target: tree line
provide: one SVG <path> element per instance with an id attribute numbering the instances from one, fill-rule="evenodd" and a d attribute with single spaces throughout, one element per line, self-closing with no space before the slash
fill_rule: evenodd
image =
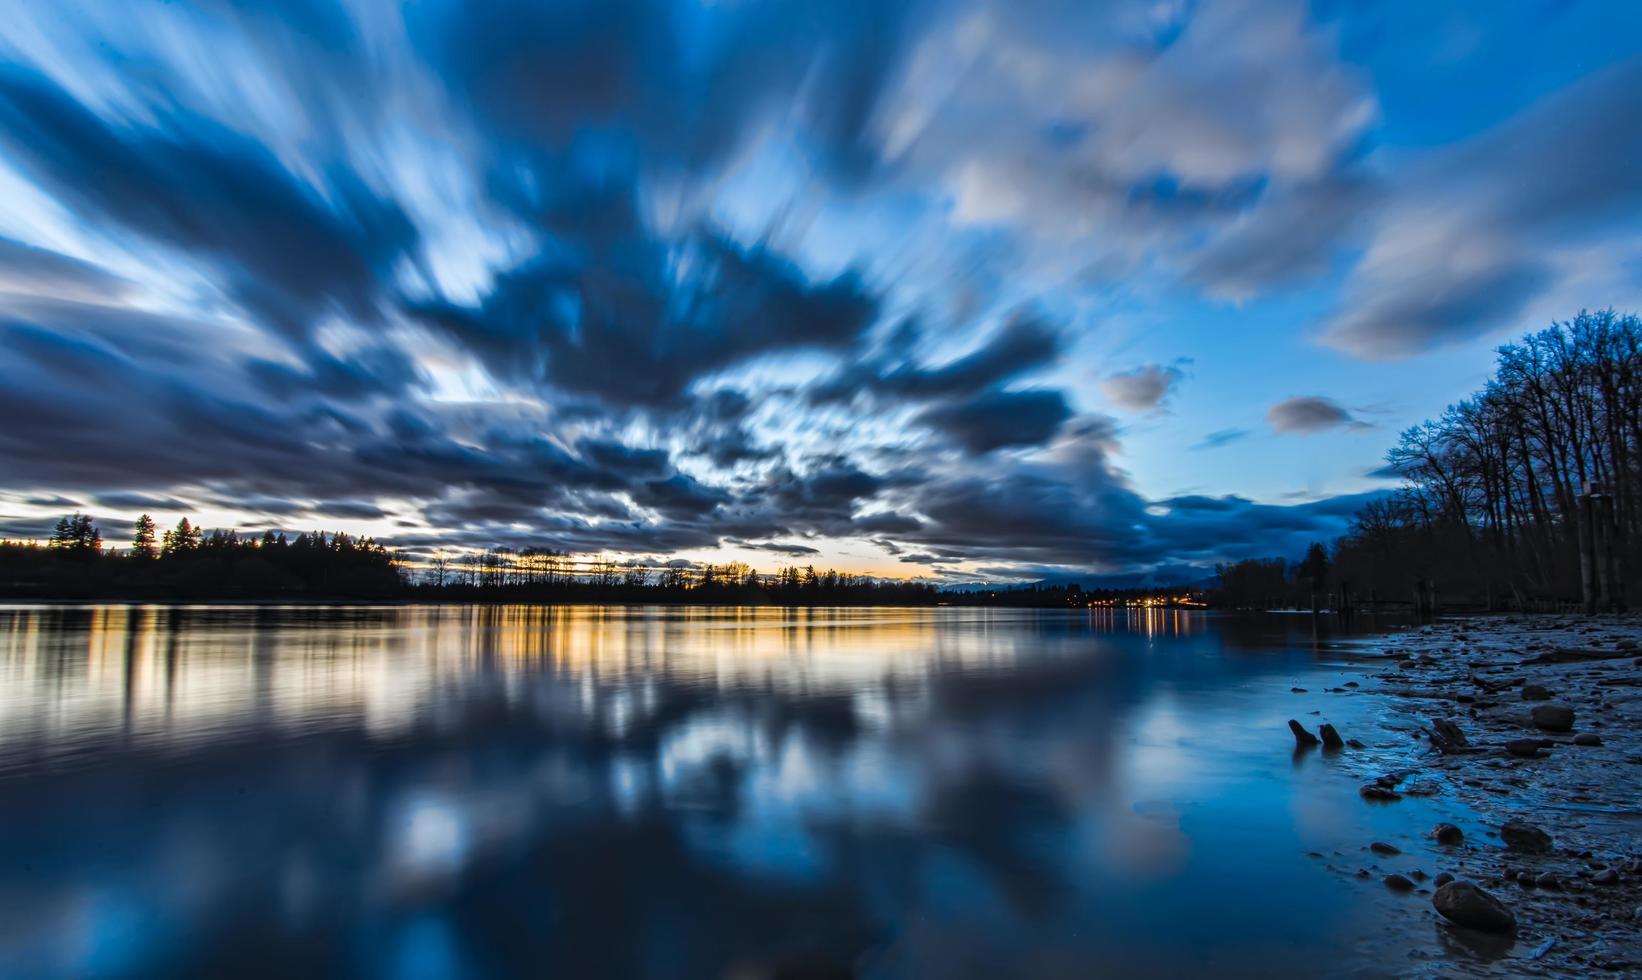
<path id="1" fill-rule="evenodd" d="M 46 544 L 0 540 L 0 590 L 11 596 L 94 598 L 351 597 L 388 597 L 404 588 L 398 556 L 370 538 L 317 530 L 292 536 L 273 530 L 259 536 L 243 536 L 233 530 L 202 531 L 185 517 L 162 534 L 148 514 L 137 519 L 130 547 L 123 551 L 104 547 L 102 535 L 91 516 L 77 513 L 60 519 Z"/>
<path id="2" fill-rule="evenodd" d="M 1365 507 L 1325 557 L 1327 581 L 1280 559 L 1258 559 L 1220 568 L 1221 594 L 1226 604 L 1301 604 L 1315 585 L 1328 593 L 1344 583 L 1357 598 L 1404 599 L 1426 588 L 1450 601 L 1493 608 L 1532 608 L 1576 602 L 1581 596 L 1580 548 L 1581 495 L 1593 486 L 1611 500 L 1611 509 L 1596 508 L 1591 518 L 1613 542 L 1620 584 L 1626 582 L 1642 560 L 1642 342 L 1642 319 L 1609 311 L 1585 312 L 1498 348 L 1494 373 L 1478 392 L 1402 433 L 1386 461 L 1404 480 L 1398 491 Z"/>

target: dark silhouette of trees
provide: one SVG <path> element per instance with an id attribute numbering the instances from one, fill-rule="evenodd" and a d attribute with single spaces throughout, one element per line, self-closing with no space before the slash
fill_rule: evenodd
<path id="1" fill-rule="evenodd" d="M 53 551 L 80 559 L 94 558 L 101 552 L 102 542 L 100 532 L 89 515 L 77 513 L 65 517 L 57 522 L 49 545 Z"/>
<path id="2" fill-rule="evenodd" d="M 1357 516 L 1350 531 L 1333 545 L 1331 589 L 1346 584 L 1356 598 L 1404 601 L 1427 588 L 1456 604 L 1537 608 L 1576 601 L 1580 595 L 1579 545 L 1580 497 L 1594 486 L 1612 501 L 1611 517 L 1605 508 L 1592 511 L 1614 544 L 1618 578 L 1623 585 L 1642 564 L 1642 319 L 1609 311 L 1587 312 L 1498 348 L 1495 374 L 1477 393 L 1402 433 L 1386 460 L 1405 482 L 1392 497 L 1370 503 Z M 1261 594 L 1278 595 L 1271 568 L 1245 562 L 1221 570 L 1221 599 L 1229 604 L 1259 604 Z M 1295 575 L 1300 581 L 1319 581 L 1307 567 Z M 1281 602 L 1293 603 L 1292 587 Z"/>
<path id="3" fill-rule="evenodd" d="M 164 533 L 161 551 L 161 557 L 172 557 L 196 550 L 199 546 L 201 538 L 199 530 L 191 525 L 187 517 L 182 517 L 175 528 Z"/>
<path id="4" fill-rule="evenodd" d="M 151 559 L 157 557 L 156 538 L 157 529 L 154 521 L 146 512 L 138 518 L 134 525 L 133 540 L 131 551 L 131 557 L 138 559 Z"/>
<path id="5" fill-rule="evenodd" d="M 158 598 L 389 597 L 404 590 L 398 557 L 372 540 L 313 531 L 289 541 L 283 533 L 269 532 L 258 538 L 243 538 L 232 530 L 213 530 L 207 536 L 185 518 L 164 535 L 164 545 L 155 555 L 153 521 L 145 515 L 137 522 L 130 551 L 124 555 L 103 550 L 100 532 L 89 515 L 73 514 L 59 521 L 47 547 L 0 540 L 0 594 L 45 597 L 105 597 Z"/>

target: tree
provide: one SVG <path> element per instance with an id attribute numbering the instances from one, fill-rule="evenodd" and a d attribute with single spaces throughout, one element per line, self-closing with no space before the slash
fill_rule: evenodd
<path id="1" fill-rule="evenodd" d="M 1321 542 L 1314 542 L 1309 545 L 1305 558 L 1296 568 L 1297 575 L 1309 582 L 1311 592 L 1314 597 L 1321 591 L 1329 569 L 1329 561 L 1326 547 Z"/>
<path id="2" fill-rule="evenodd" d="M 81 557 L 91 557 L 100 554 L 102 542 L 100 532 L 89 515 L 76 513 L 65 517 L 57 522 L 50 543 L 51 549 Z"/>
<path id="3" fill-rule="evenodd" d="M 146 513 L 138 518 L 135 525 L 131 555 L 135 558 L 146 560 L 156 557 L 156 525 L 152 518 Z"/>
<path id="4" fill-rule="evenodd" d="M 173 530 L 165 532 L 162 541 L 161 556 L 168 557 L 197 550 L 200 544 L 201 534 L 200 530 L 191 525 L 187 517 L 182 517 Z"/>

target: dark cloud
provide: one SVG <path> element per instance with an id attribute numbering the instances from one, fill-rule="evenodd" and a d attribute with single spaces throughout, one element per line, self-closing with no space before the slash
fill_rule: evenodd
<path id="1" fill-rule="evenodd" d="M 500 276 L 480 306 L 471 308 L 443 302 L 420 304 L 417 314 L 481 357 L 496 377 L 547 384 L 616 405 L 675 406 L 695 380 L 758 356 L 809 349 L 845 350 L 857 342 L 876 316 L 876 299 L 849 273 L 824 282 L 812 282 L 794 263 L 763 247 L 744 247 L 717 233 L 704 231 L 675 244 L 653 239 L 624 205 L 614 225 L 588 237 L 595 253 L 575 262 L 545 257 Z"/>
<path id="2" fill-rule="evenodd" d="M 911 322 L 904 323 L 890 338 L 882 363 L 865 362 L 851 366 L 807 389 L 806 396 L 812 404 L 846 403 L 862 395 L 908 401 L 968 397 L 1052 364 L 1062 351 L 1060 329 L 1032 310 L 1017 311 L 974 351 L 932 368 L 912 362 L 910 349 L 918 340 L 919 328 Z"/>
<path id="3" fill-rule="evenodd" d="M 791 557 L 799 557 L 821 554 L 819 549 L 806 545 L 778 542 L 763 542 L 733 541 L 739 546 L 773 553 Z"/>
<path id="4" fill-rule="evenodd" d="M 1037 446 L 1046 443 L 1073 414 L 1063 394 L 1053 390 L 988 391 L 967 400 L 939 404 L 919 414 L 916 421 L 942 432 L 970 452 L 980 454 L 1007 447 Z"/>
<path id="5" fill-rule="evenodd" d="M 1107 398 L 1120 407 L 1136 411 L 1149 411 L 1158 408 L 1183 378 L 1183 373 L 1178 367 L 1155 364 L 1144 365 L 1129 371 L 1111 375 L 1102 382 L 1101 389 Z"/>
<path id="6" fill-rule="evenodd" d="M 1331 399 L 1320 396 L 1302 396 L 1288 399 L 1273 405 L 1266 414 L 1266 420 L 1277 433 L 1284 434 L 1310 434 L 1337 428 L 1356 429 L 1371 428 L 1368 424 L 1355 419 L 1349 411 Z"/>
<path id="7" fill-rule="evenodd" d="M 325 313 L 336 311 L 367 322 L 375 320 L 382 286 L 397 264 L 418 249 L 418 232 L 398 205 L 375 194 L 352 172 L 338 167 L 317 188 L 296 177 L 265 147 L 211 120 L 173 108 L 158 126 L 134 120 L 107 121 L 39 74 L 14 65 L 0 73 L 0 142 L 19 166 L 86 221 L 138 235 L 210 270 L 238 301 L 292 335 L 302 336 Z"/>
<path id="8" fill-rule="evenodd" d="M 191 509 L 194 505 L 174 497 L 163 497 L 146 494 L 113 492 L 96 494 L 93 498 L 97 505 L 114 509 L 129 510 L 185 511 Z"/>

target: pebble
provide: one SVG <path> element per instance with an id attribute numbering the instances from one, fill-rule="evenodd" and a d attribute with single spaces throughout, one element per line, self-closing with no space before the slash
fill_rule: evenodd
<path id="1" fill-rule="evenodd" d="M 1619 879 L 1618 873 L 1612 868 L 1607 868 L 1593 876 L 1592 881 L 1597 884 L 1608 885 L 1617 884 Z"/>
<path id="2" fill-rule="evenodd" d="M 1370 850 L 1375 853 L 1383 855 L 1397 855 L 1401 853 L 1400 849 L 1388 843 L 1375 841 L 1370 846 Z"/>
<path id="3" fill-rule="evenodd" d="M 1413 881 L 1406 877 L 1400 874 L 1393 873 L 1385 876 L 1383 880 L 1385 885 L 1392 890 L 1405 892 L 1412 890 L 1415 886 Z"/>
<path id="4" fill-rule="evenodd" d="M 1463 843 L 1464 839 L 1463 831 L 1455 825 L 1447 823 L 1439 823 L 1433 828 L 1432 835 L 1439 843 L 1447 845 L 1455 845 Z"/>
<path id="5" fill-rule="evenodd" d="M 1523 700 L 1530 700 L 1545 701 L 1551 699 L 1551 694 L 1547 688 L 1539 684 L 1527 684 L 1522 687 L 1521 696 Z"/>
<path id="6" fill-rule="evenodd" d="M 1574 735 L 1573 742 L 1576 745 L 1589 747 L 1596 746 L 1600 746 L 1603 744 L 1600 736 L 1594 733 L 1585 732 Z"/>
<path id="7" fill-rule="evenodd" d="M 1439 889 L 1444 885 L 1455 880 L 1454 876 L 1447 872 L 1441 872 L 1434 877 L 1433 884 Z"/>

